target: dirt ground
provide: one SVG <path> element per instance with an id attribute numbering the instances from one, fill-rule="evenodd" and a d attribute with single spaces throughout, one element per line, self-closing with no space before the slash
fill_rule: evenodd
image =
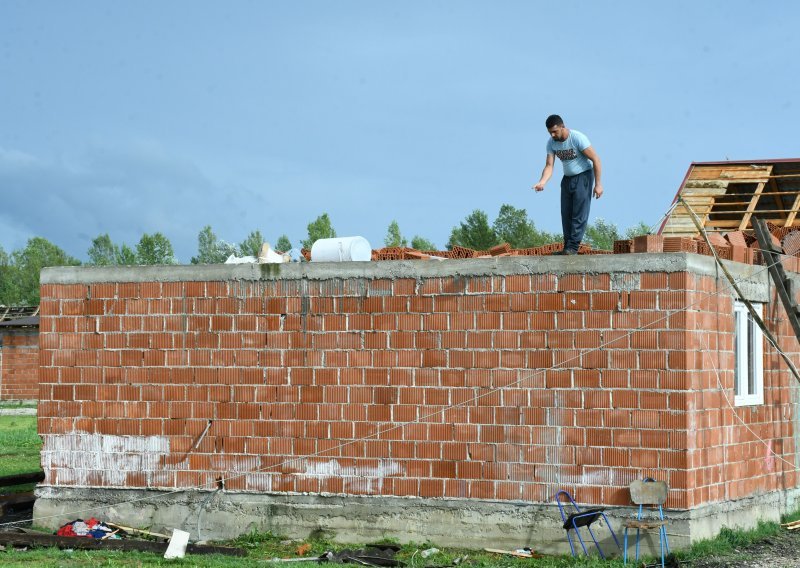
<path id="1" fill-rule="evenodd" d="M 794 531 L 782 530 L 779 534 L 736 551 L 729 556 L 721 557 L 710 557 L 694 560 L 690 563 L 680 565 L 694 568 L 759 568 L 763 567 L 778 568 L 800 568 L 800 531 Z"/>

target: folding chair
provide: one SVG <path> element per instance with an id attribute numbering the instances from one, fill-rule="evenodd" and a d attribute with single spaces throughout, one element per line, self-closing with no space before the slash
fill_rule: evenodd
<path id="1" fill-rule="evenodd" d="M 629 486 L 632 503 L 639 505 L 636 520 L 629 520 L 624 523 L 624 550 L 623 555 L 624 563 L 627 563 L 628 541 L 628 530 L 636 528 L 636 551 L 635 562 L 639 559 L 640 532 L 658 529 L 661 559 L 661 567 L 665 568 L 665 552 L 669 555 L 669 547 L 666 529 L 667 522 L 664 518 L 663 509 L 663 503 L 667 500 L 668 490 L 667 482 L 657 481 L 651 478 L 633 481 Z M 643 519 L 643 510 L 645 506 L 658 509 L 658 518 Z"/>
<path id="2" fill-rule="evenodd" d="M 566 531 L 568 540 L 573 557 L 576 555 L 570 531 L 574 530 L 582 547 L 584 554 L 589 555 L 579 529 L 581 527 L 586 527 L 596 547 L 601 558 L 605 559 L 603 552 L 592 530 L 591 525 L 597 520 L 602 518 L 609 530 L 618 548 L 622 548 L 609 522 L 604 513 L 604 508 L 594 508 L 581 510 L 577 505 L 569 492 L 562 490 L 555 494 L 555 500 L 559 508 L 563 523 L 563 527 Z M 574 510 L 570 515 L 565 510 L 565 505 L 571 505 Z M 561 496 L 566 497 L 570 503 L 562 503 Z"/>

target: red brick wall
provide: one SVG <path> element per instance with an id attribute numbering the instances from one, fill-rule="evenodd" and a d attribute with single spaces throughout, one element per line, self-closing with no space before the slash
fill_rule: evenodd
<path id="1" fill-rule="evenodd" d="M 582 503 L 628 504 L 628 483 L 647 474 L 670 483 L 669 507 L 680 508 L 796 485 L 793 469 L 779 460 L 765 460 L 765 446 L 739 425 L 722 396 L 703 350 L 708 341 L 732 402 L 732 303 L 727 288 L 708 276 L 661 272 L 637 274 L 585 274 L 237 281 L 47 284 L 42 287 L 40 433 L 44 438 L 43 463 L 49 484 L 142 487 L 186 487 L 210 484 L 224 476 L 228 489 L 548 501 L 558 489 L 570 489 Z M 794 461 L 794 407 L 780 362 L 768 355 L 766 405 L 739 413 L 780 456 Z M 792 331 L 778 323 L 786 344 Z"/>
<path id="2" fill-rule="evenodd" d="M 38 380 L 39 355 L 38 346 L 38 332 L 25 330 L 12 330 L 7 328 L 0 332 L 0 400 L 37 400 L 39 391 Z"/>
<path id="3" fill-rule="evenodd" d="M 744 497 L 797 486 L 797 457 L 795 443 L 798 401 L 789 388 L 797 389 L 797 384 L 782 357 L 765 340 L 764 349 L 764 405 L 734 407 L 733 337 L 732 298 L 728 295 L 717 296 L 717 291 L 728 289 L 728 282 L 722 279 L 716 286 L 710 280 L 705 283 L 701 302 L 703 310 L 697 314 L 696 327 L 710 332 L 700 334 L 694 346 L 703 352 L 687 353 L 687 367 L 694 367 L 688 400 L 689 416 L 688 438 L 690 450 L 688 459 L 687 484 L 693 488 L 688 501 L 689 507 L 708 502 L 735 500 Z M 773 294 L 770 303 L 764 306 L 764 317 L 768 327 L 775 336 L 781 349 L 791 356 L 796 367 L 800 358 L 798 343 L 779 298 Z M 717 327 L 720 333 L 712 333 Z"/>

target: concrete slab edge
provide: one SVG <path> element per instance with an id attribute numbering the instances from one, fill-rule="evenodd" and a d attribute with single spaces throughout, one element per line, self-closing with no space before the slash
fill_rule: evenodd
<path id="1" fill-rule="evenodd" d="M 461 276 L 499 276 L 525 274 L 599 274 L 603 273 L 688 272 L 701 275 L 722 276 L 712 257 L 688 253 L 642 253 L 611 255 L 583 255 L 567 257 L 500 257 L 485 259 L 477 259 L 434 261 L 401 261 L 224 265 L 134 266 L 100 267 L 49 267 L 42 270 L 41 284 L 87 284 L 109 282 L 165 282 L 242 280 L 247 281 L 295 279 L 322 280 L 356 278 L 374 279 L 379 278 L 419 278 Z M 766 282 L 767 275 L 764 267 L 724 261 L 736 278 L 751 279 L 757 282 Z"/>

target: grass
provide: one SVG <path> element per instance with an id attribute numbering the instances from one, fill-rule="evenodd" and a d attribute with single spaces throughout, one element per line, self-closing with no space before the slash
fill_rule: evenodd
<path id="1" fill-rule="evenodd" d="M 65 552 L 54 549 L 41 549 L 29 551 L 10 550 L 0 553 L 0 566 L 31 566 L 58 567 L 85 566 L 130 567 L 151 566 L 192 566 L 208 568 L 228 568 L 257 565 L 272 566 L 291 566 L 295 568 L 306 568 L 319 567 L 320 563 L 312 560 L 327 551 L 348 548 L 363 548 L 362 544 L 345 546 L 320 539 L 311 539 L 307 541 L 288 541 L 268 533 L 252 533 L 227 543 L 248 550 L 248 558 L 229 557 L 218 555 L 194 555 L 181 560 L 167 561 L 155 554 L 84 551 Z M 420 552 L 433 546 L 429 543 L 403 545 L 397 555 L 397 559 L 402 561 L 410 568 L 420 568 L 433 565 L 446 566 L 451 564 L 454 559 L 469 556 L 466 565 L 472 568 L 505 567 L 547 568 L 611 568 L 623 566 L 621 560 L 603 561 L 594 556 L 589 558 L 553 557 L 545 559 L 522 559 L 469 550 L 445 549 L 427 558 L 421 557 Z M 297 558 L 296 548 L 304 542 L 310 543 L 311 549 L 306 554 L 309 562 L 275 563 L 268 562 L 273 558 Z"/>
<path id="2" fill-rule="evenodd" d="M 37 416 L 0 416 L 0 476 L 39 471 L 41 469 L 40 460 L 41 440 L 37 434 L 36 428 Z"/>
<path id="3" fill-rule="evenodd" d="M 41 471 L 40 454 L 42 443 L 36 431 L 36 416 L 0 416 L 0 476 L 4 476 Z M 35 483 L 10 487 L 0 487 L 0 493 L 9 493 L 29 491 L 34 489 Z"/>
<path id="4" fill-rule="evenodd" d="M 38 404 L 37 401 L 0 401 L 0 409 L 30 409 L 28 408 L 36 409 Z"/>
<path id="5" fill-rule="evenodd" d="M 722 528 L 719 534 L 713 539 L 698 541 L 687 551 L 681 551 L 675 555 L 682 559 L 690 560 L 714 556 L 720 556 L 734 558 L 747 556 L 741 550 L 777 535 L 784 530 L 779 523 L 760 521 L 755 528 L 748 530 L 734 530 L 727 528 Z M 784 517 L 781 522 L 790 522 L 800 518 L 800 510 Z"/>

